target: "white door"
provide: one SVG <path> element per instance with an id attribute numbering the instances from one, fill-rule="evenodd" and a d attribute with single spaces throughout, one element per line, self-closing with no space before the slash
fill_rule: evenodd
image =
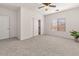
<path id="1" fill-rule="evenodd" d="M 34 26 L 33 25 L 34 28 L 34 32 L 33 34 L 34 36 L 38 35 L 38 20 L 35 20 L 33 21 L 34 23 L 33 22 Z"/>
<path id="2" fill-rule="evenodd" d="M 4 39 L 9 38 L 9 16 L 0 16 L 0 39 Z"/>

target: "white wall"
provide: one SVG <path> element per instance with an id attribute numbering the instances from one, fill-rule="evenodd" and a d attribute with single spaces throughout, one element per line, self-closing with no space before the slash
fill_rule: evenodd
<path id="1" fill-rule="evenodd" d="M 16 11 L 2 7 L 0 7 L 0 15 L 3 16 L 1 15 L 5 16 L 9 16 L 10 18 L 10 37 L 15 37 L 17 35 L 16 32 L 17 28 L 16 30 Z"/>
<path id="2" fill-rule="evenodd" d="M 16 27 L 17 31 L 16 29 L 17 38 L 20 39 L 21 37 L 21 12 L 20 8 L 18 8 L 17 12 L 17 16 L 16 14 L 17 18 L 16 23 L 17 21 Z"/>
<path id="3" fill-rule="evenodd" d="M 31 36 L 32 38 L 33 33 L 32 32 L 32 28 L 33 30 L 32 26 L 33 22 L 32 24 L 32 18 L 31 11 L 26 8 L 22 7 L 21 8 L 21 40 L 30 38 Z"/>
<path id="4" fill-rule="evenodd" d="M 16 10 L 9 9 L 4 7 L 0 7 L 0 15 L 5 15 L 10 16 L 10 37 L 16 37 L 21 40 L 26 39 L 33 37 L 33 20 L 39 20 L 40 18 L 41 22 L 41 29 L 43 35 L 43 19 L 44 21 L 43 15 L 42 15 L 37 11 L 31 8 L 27 7 L 21 7 Z"/>
<path id="5" fill-rule="evenodd" d="M 75 8 L 73 9 L 72 9 L 61 12 L 53 14 L 52 14 L 45 16 L 45 26 L 44 24 L 45 28 L 44 30 L 46 31 L 44 33 L 46 34 L 60 36 L 66 38 L 71 38 L 70 33 L 69 32 L 73 30 L 75 30 L 79 31 L 79 8 Z M 66 32 L 57 31 L 53 31 L 49 29 L 48 24 L 49 26 L 49 22 L 52 22 L 53 19 L 57 19 L 58 18 L 65 18 L 66 28 Z"/>
<path id="6" fill-rule="evenodd" d="M 20 26 L 21 24 L 20 30 L 21 28 L 20 39 L 22 40 L 27 39 L 33 37 L 33 19 L 40 20 L 38 19 L 42 20 L 42 25 L 41 23 L 42 29 L 42 35 L 43 33 L 43 16 L 41 15 L 36 11 L 32 9 L 25 7 L 21 7 L 21 12 L 20 16 L 21 14 L 20 24 L 21 22 Z"/>

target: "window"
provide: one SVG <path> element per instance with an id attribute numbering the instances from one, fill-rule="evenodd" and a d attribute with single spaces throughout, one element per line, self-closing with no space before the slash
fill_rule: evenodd
<path id="1" fill-rule="evenodd" d="M 57 30 L 57 20 L 53 20 L 52 25 L 53 23 L 52 28 L 53 30 Z"/>
<path id="2" fill-rule="evenodd" d="M 61 31 L 65 31 L 65 19 L 64 18 L 60 18 L 59 20 L 58 18 L 58 24 L 57 22 L 58 26 L 57 24 L 58 29 L 56 30 Z"/>
<path id="3" fill-rule="evenodd" d="M 58 31 L 65 31 L 65 19 L 63 18 L 60 18 L 52 20 L 52 23 L 50 25 L 50 29 Z"/>

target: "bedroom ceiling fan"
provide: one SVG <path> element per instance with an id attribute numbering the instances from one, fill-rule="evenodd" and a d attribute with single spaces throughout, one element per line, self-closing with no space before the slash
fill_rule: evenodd
<path id="1" fill-rule="evenodd" d="M 43 6 L 37 8 L 42 9 L 40 8 L 45 8 L 45 11 L 48 11 L 48 7 L 52 7 L 55 8 L 56 6 L 57 5 L 52 5 L 52 3 L 42 3 Z"/>

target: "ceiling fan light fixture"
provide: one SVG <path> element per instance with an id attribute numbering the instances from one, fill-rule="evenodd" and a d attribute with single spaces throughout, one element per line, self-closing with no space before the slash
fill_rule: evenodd
<path id="1" fill-rule="evenodd" d="M 57 6 L 50 3 L 42 3 L 43 6 L 39 7 L 39 9 L 44 8 L 45 11 L 48 11 L 49 7 L 51 7 L 55 8 Z"/>
<path id="2" fill-rule="evenodd" d="M 50 6 L 46 6 L 45 9 L 45 11 L 48 11 L 49 7 Z"/>
<path id="3" fill-rule="evenodd" d="M 47 7 L 45 10 L 46 11 L 48 11 Z"/>
<path id="4" fill-rule="evenodd" d="M 59 9 L 56 9 L 56 11 L 59 11 Z"/>

